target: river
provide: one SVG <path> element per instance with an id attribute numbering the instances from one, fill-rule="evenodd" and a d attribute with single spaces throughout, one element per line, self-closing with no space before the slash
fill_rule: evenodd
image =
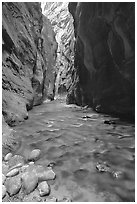
<path id="1" fill-rule="evenodd" d="M 52 194 L 57 197 L 61 197 L 63 195 L 71 197 L 73 202 L 110 202 L 114 201 L 116 202 L 123 201 L 130 202 L 135 200 L 135 127 L 133 123 L 122 121 L 119 119 L 103 114 L 98 114 L 90 108 L 85 109 L 74 105 L 66 105 L 64 99 L 60 99 L 50 102 L 46 102 L 39 106 L 33 108 L 29 113 L 29 119 L 14 128 L 19 145 L 17 149 L 12 153 L 22 155 L 26 158 L 32 149 L 39 148 L 41 151 L 41 158 L 35 163 L 47 166 L 49 163 L 53 165 L 53 169 L 57 176 L 55 180 L 50 182 Z M 103 165 L 112 170 L 110 171 L 100 172 L 98 166 Z M 112 124 L 103 121 L 112 121 Z"/>

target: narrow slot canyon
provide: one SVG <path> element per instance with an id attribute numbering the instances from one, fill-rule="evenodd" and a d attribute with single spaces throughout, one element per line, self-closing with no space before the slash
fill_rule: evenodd
<path id="1" fill-rule="evenodd" d="M 135 2 L 2 2 L 2 9 L 2 202 L 135 202 Z"/>

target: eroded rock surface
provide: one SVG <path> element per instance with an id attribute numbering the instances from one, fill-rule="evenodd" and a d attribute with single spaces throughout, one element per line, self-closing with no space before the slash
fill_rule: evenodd
<path id="1" fill-rule="evenodd" d="M 56 79 L 55 83 L 56 89 L 56 97 L 58 97 L 58 95 L 66 94 L 72 82 L 71 75 L 73 71 L 74 59 L 74 34 L 73 19 L 71 14 L 69 13 L 68 8 L 68 2 L 43 2 L 41 5 L 43 14 L 49 19 L 51 23 L 55 33 L 55 37 L 58 44 L 57 54 L 56 67 Z"/>
<path id="2" fill-rule="evenodd" d="M 116 114 L 134 118 L 134 96 L 135 86 L 134 74 L 135 52 L 134 48 L 135 42 L 135 4 L 131 2 L 121 3 L 85 2 L 73 3 L 73 2 L 69 4 L 69 10 L 74 19 L 75 35 L 76 40 L 75 43 L 75 59 L 74 63 L 75 69 L 75 76 L 72 76 L 73 80 L 73 83 L 69 91 L 67 98 L 67 103 L 75 103 L 78 105 L 85 105 L 87 104 L 93 107 L 96 111 L 101 112 L 115 113 Z"/>
<path id="3" fill-rule="evenodd" d="M 13 126 L 24 120 L 28 118 L 27 110 L 31 109 L 33 105 L 37 105 L 41 103 L 47 96 L 49 91 L 51 93 L 53 98 L 54 82 L 55 74 L 53 69 L 55 62 L 57 45 L 54 36 L 55 35 L 53 31 L 50 23 L 47 18 L 43 16 L 41 10 L 40 3 L 4 2 L 2 8 L 3 13 L 2 22 L 2 35 L 3 39 L 2 50 L 3 51 L 2 56 L 3 67 L 2 70 L 2 86 L 3 90 L 2 92 L 3 98 L 2 105 L 2 109 L 5 121 L 11 126 Z"/>

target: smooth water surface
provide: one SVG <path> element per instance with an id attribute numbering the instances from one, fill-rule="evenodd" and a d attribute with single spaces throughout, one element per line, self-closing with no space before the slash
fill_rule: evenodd
<path id="1" fill-rule="evenodd" d="M 51 194 L 59 198 L 65 195 L 71 197 L 74 202 L 87 202 L 126 201 L 134 201 L 135 197 L 134 193 L 135 189 L 134 183 L 135 177 L 135 139 L 134 135 L 135 129 L 133 124 L 121 121 L 117 118 L 113 118 L 107 115 L 99 114 L 90 109 L 85 109 L 72 105 L 66 105 L 64 100 L 59 100 L 45 103 L 40 106 L 34 107 L 29 113 L 29 119 L 20 125 L 14 128 L 20 145 L 14 153 L 24 155 L 26 159 L 32 149 L 39 148 L 41 151 L 41 158 L 35 163 L 46 166 L 50 163 L 54 164 L 53 169 L 57 176 L 55 180 L 50 182 L 51 188 Z M 97 162 L 106 164 L 115 172 L 120 172 L 120 176 L 116 177 L 107 172 L 101 173 L 96 168 Z M 115 124 L 105 124 L 104 120 L 111 120 L 115 121 Z"/>

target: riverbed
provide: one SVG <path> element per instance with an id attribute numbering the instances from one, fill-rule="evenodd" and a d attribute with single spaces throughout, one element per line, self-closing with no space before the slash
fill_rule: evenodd
<path id="1" fill-rule="evenodd" d="M 29 119 L 14 128 L 16 137 L 19 144 L 17 148 L 12 154 L 19 154 L 27 158 L 31 151 L 37 148 L 41 150 L 41 156 L 36 162 L 36 164 L 40 164 L 44 166 L 51 165 L 56 175 L 56 179 L 50 183 L 52 195 L 59 198 L 63 195 L 70 198 L 75 202 L 117 202 L 121 201 L 126 202 L 133 202 L 135 199 L 135 128 L 134 123 L 122 121 L 118 118 L 111 117 L 105 114 L 101 114 L 97 113 L 90 108 L 84 108 L 73 105 L 66 105 L 64 99 L 60 99 L 50 102 L 46 102 L 39 106 L 33 108 L 29 113 Z M 112 171 L 99 171 L 98 165 L 107 167 Z"/>

